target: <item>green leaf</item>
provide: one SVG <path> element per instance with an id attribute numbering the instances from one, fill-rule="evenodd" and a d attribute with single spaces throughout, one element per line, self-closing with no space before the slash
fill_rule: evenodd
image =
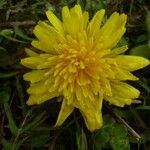
<path id="1" fill-rule="evenodd" d="M 0 35 L 5 36 L 12 36 L 14 32 L 12 29 L 4 29 L 0 31 Z"/>
<path id="2" fill-rule="evenodd" d="M 87 139 L 85 134 L 83 130 L 84 129 L 80 129 L 80 127 L 76 135 L 77 144 L 78 150 L 88 150 Z"/>
<path id="3" fill-rule="evenodd" d="M 7 117 L 8 121 L 8 125 L 12 134 L 16 134 L 18 131 L 18 127 L 16 125 L 11 112 L 10 107 L 8 103 L 4 103 L 4 107 Z"/>
<path id="4" fill-rule="evenodd" d="M 30 123 L 27 123 L 29 124 L 25 126 L 22 130 L 22 132 L 25 132 L 31 129 L 33 129 L 33 128 L 38 126 L 42 123 L 44 123 L 42 122 L 46 119 L 45 114 L 45 112 L 44 112 L 40 114 L 37 114 L 36 118 L 35 116 L 34 119 L 32 119 Z M 33 111 L 31 110 L 30 110 L 31 112 Z"/>
<path id="5" fill-rule="evenodd" d="M 128 42 L 123 36 L 119 41 L 117 45 L 117 47 L 121 47 L 129 44 L 128 43 Z"/>
<path id="6" fill-rule="evenodd" d="M 1 31 L 0 30 L 0 35 L 6 38 L 7 39 L 15 42 L 24 43 L 24 44 L 27 43 L 27 42 L 19 40 L 14 37 L 12 37 L 14 32 L 12 29 L 5 29 Z M 20 32 L 22 31 L 18 32 L 20 31 L 16 32 L 21 36 L 21 33 Z M 23 35 L 22 34 L 22 36 L 23 36 Z"/>
<path id="7" fill-rule="evenodd" d="M 8 91 L 0 91 L 0 103 L 7 103 L 9 100 L 10 95 Z"/>
<path id="8" fill-rule="evenodd" d="M 150 88 L 147 83 L 146 81 L 142 80 L 138 80 L 137 82 L 143 89 L 149 93 L 150 93 Z"/>
<path id="9" fill-rule="evenodd" d="M 48 131 L 44 130 L 40 130 L 40 132 L 38 129 L 34 129 L 36 130 L 33 130 L 31 134 L 32 134 L 30 138 L 31 138 L 31 145 L 36 146 L 34 147 L 39 147 L 44 145 L 49 139 L 50 137 L 50 133 Z"/>
<path id="10" fill-rule="evenodd" d="M 24 96 L 23 87 L 20 80 L 18 76 L 16 78 L 16 86 L 18 94 L 18 96 L 20 100 L 22 111 L 22 115 L 25 116 L 26 116 L 27 108 L 27 106 L 25 102 Z"/>
<path id="11" fill-rule="evenodd" d="M 150 35 L 150 12 L 148 12 L 148 14 L 146 16 L 146 23 L 147 29 Z"/>
<path id="12" fill-rule="evenodd" d="M 0 46 L 0 50 L 5 51 L 7 50 L 4 48 L 5 47 Z"/>
<path id="13" fill-rule="evenodd" d="M 97 150 L 104 149 L 102 148 L 109 149 L 113 148 L 113 150 L 129 150 L 130 148 L 128 136 L 128 133 L 126 127 L 120 124 L 116 123 L 114 119 L 112 119 L 109 115 L 105 115 L 104 118 L 104 123 L 103 128 L 102 128 L 96 133 L 94 138 L 94 142 L 96 149 Z"/>
<path id="14" fill-rule="evenodd" d="M 6 3 L 7 5 L 7 1 L 5 0 L 1 0 L 0 3 L 0 9 L 2 9 L 3 8 Z"/>
<path id="15" fill-rule="evenodd" d="M 136 40 L 136 44 L 139 43 L 147 41 L 148 37 L 147 34 L 141 34 L 143 35 L 139 35 Z"/>
<path id="16" fill-rule="evenodd" d="M 20 148 L 22 144 L 26 139 L 23 139 L 21 140 L 17 143 L 11 142 L 3 138 L 2 141 L 3 146 L 4 150 L 20 150 Z"/>
<path id="17" fill-rule="evenodd" d="M 113 127 L 112 128 L 112 135 L 115 136 L 122 138 L 122 137 L 126 137 L 127 135 L 127 130 L 125 126 L 115 123 Z"/>
<path id="18" fill-rule="evenodd" d="M 146 58 L 150 59 L 150 46 L 149 48 L 148 44 L 143 44 L 145 45 L 142 45 L 132 48 L 129 53 L 131 55 L 141 56 Z"/>
<path id="19" fill-rule="evenodd" d="M 115 123 L 113 127 L 112 128 L 111 136 L 110 145 L 112 146 L 113 150 L 128 150 L 130 149 L 128 136 L 127 135 L 127 131 L 126 127 L 125 127 L 122 125 Z"/>
<path id="20" fill-rule="evenodd" d="M 17 39 L 16 38 L 4 35 L 3 35 L 5 38 L 11 41 L 21 43 L 25 44 L 28 43 Z"/>
<path id="21" fill-rule="evenodd" d="M 21 28 L 15 27 L 15 31 L 14 29 L 16 35 L 17 35 L 23 39 L 30 41 L 33 39 L 29 37 L 20 29 Z"/>
<path id="22" fill-rule="evenodd" d="M 96 132 L 94 139 L 95 146 L 97 150 L 99 150 L 103 148 L 110 148 L 109 145 L 109 143 L 111 136 L 112 129 L 115 122 L 115 120 L 108 115 L 104 115 L 104 123 L 102 128 Z"/>
<path id="23" fill-rule="evenodd" d="M 11 77 L 16 76 L 18 72 L 16 71 L 12 72 L 6 73 L 0 73 L 0 79 L 10 78 Z"/>
<path id="24" fill-rule="evenodd" d="M 108 115 L 106 115 L 103 117 L 104 119 L 103 123 L 104 122 L 103 128 L 113 127 L 112 126 L 114 125 L 115 121 L 113 118 Z"/>
<path id="25" fill-rule="evenodd" d="M 105 129 L 102 128 L 96 135 L 94 141 L 96 142 L 94 143 L 96 148 L 99 150 L 101 148 L 105 147 L 109 141 L 110 139 L 110 131 L 109 133 L 108 128 L 103 128 Z"/>
<path id="26" fill-rule="evenodd" d="M 140 106 L 135 109 L 146 110 L 150 110 L 150 106 Z"/>
<path id="27" fill-rule="evenodd" d="M 118 137 L 113 137 L 110 142 L 111 146 L 112 146 L 113 150 L 130 150 L 130 148 L 129 141 L 127 137 L 122 138 Z"/>

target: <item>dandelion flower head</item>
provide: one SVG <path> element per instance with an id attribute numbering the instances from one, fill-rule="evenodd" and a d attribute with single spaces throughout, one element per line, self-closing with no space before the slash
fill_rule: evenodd
<path id="1" fill-rule="evenodd" d="M 93 18 L 89 21 L 89 15 L 87 11 L 82 11 L 81 6 L 77 5 L 70 9 L 66 6 L 62 8 L 62 17 L 61 21 L 52 11 L 47 11 L 46 13 L 49 23 L 40 20 L 33 31 L 37 39 L 32 41 L 32 46 L 37 50 L 26 49 L 27 57 L 21 60 L 22 65 L 33 70 L 24 75 L 24 80 L 30 81 L 30 86 L 27 91 L 29 95 L 29 98 L 27 102 L 28 105 L 40 104 L 53 98 L 61 96 L 63 97 L 60 111 L 56 122 L 56 126 L 61 125 L 76 107 L 81 112 L 87 127 L 91 131 L 101 128 L 103 123 L 102 118 L 102 106 L 103 100 L 107 101 L 111 104 L 121 107 L 125 105 L 130 105 L 134 99 L 138 98 L 140 93 L 138 90 L 125 82 L 127 80 L 135 80 L 139 79 L 130 72 L 143 68 L 149 64 L 149 60 L 138 56 L 130 56 L 122 54 L 127 50 L 127 45 L 120 47 L 115 47 L 125 32 L 125 26 L 127 18 L 126 14 L 119 14 L 115 12 L 110 16 L 108 20 L 104 22 L 104 18 L 105 10 L 102 9 L 96 12 Z"/>

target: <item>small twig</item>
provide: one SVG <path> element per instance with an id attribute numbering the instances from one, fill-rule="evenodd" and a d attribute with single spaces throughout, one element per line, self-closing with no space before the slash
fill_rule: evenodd
<path id="1" fill-rule="evenodd" d="M 148 128 L 144 122 L 141 118 L 136 110 L 131 107 L 130 106 L 130 110 L 138 121 L 140 123 L 141 127 L 145 128 L 143 129 L 148 129 Z"/>
<path id="2" fill-rule="evenodd" d="M 13 143 L 12 150 L 14 150 L 15 144 L 17 141 L 21 133 L 22 129 L 24 126 L 28 117 L 31 112 L 32 111 L 28 111 L 28 112 L 25 117 L 19 129 L 18 130 L 18 131 Z"/>
<path id="3" fill-rule="evenodd" d="M 139 141 L 141 138 L 141 137 L 130 125 L 126 122 L 124 122 L 126 121 L 122 118 L 116 113 L 108 106 L 106 105 L 107 110 L 108 109 L 112 116 L 113 116 L 120 122 L 125 125 L 130 133 Z"/>
<path id="4" fill-rule="evenodd" d="M 122 119 L 119 115 L 115 114 L 118 119 L 118 121 L 119 119 L 121 123 L 122 122 L 128 129 L 137 140 L 141 139 L 141 137 L 130 125 L 126 123 L 124 119 Z"/>
<path id="5" fill-rule="evenodd" d="M 33 21 L 21 21 L 23 22 L 19 21 L 15 21 L 11 22 L 0 22 L 0 27 L 8 27 L 21 26 L 25 27 L 34 26 L 36 23 Z"/>

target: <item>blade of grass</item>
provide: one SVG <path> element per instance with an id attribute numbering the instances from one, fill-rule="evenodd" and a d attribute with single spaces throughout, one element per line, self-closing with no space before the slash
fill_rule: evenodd
<path id="1" fill-rule="evenodd" d="M 8 103 L 4 103 L 4 110 L 5 110 L 8 121 L 8 125 L 12 134 L 16 134 L 18 130 L 18 128 L 13 118 L 13 116 L 11 112 L 10 107 Z"/>
<path id="2" fill-rule="evenodd" d="M 27 105 L 25 103 L 24 95 L 22 86 L 20 82 L 18 75 L 16 78 L 16 85 L 18 93 L 19 99 L 21 103 L 22 113 L 23 116 L 25 116 L 27 111 Z"/>

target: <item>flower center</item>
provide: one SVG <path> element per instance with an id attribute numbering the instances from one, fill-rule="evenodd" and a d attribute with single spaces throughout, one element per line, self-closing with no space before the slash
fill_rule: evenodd
<path id="1" fill-rule="evenodd" d="M 67 92 L 69 89 L 71 93 L 75 90 L 75 91 L 82 87 L 85 92 L 85 87 L 88 85 L 90 88 L 91 83 L 95 82 L 97 87 L 100 86 L 96 84 L 98 84 L 100 69 L 100 58 L 98 54 L 97 56 L 97 52 L 93 45 L 93 38 L 89 39 L 83 34 L 78 34 L 78 35 L 77 39 L 73 39 L 70 35 L 67 35 L 65 39 L 56 47 L 56 49 L 58 53 L 58 57 L 56 66 L 54 68 L 54 75 L 55 79 L 54 83 L 54 87 L 57 87 L 59 92 L 64 92 L 62 93 L 66 96 L 65 92 L 67 88 Z M 95 86 L 95 84 L 92 85 Z"/>
<path id="2" fill-rule="evenodd" d="M 82 71 L 86 69 L 94 63 L 96 62 L 95 55 L 93 52 L 89 52 L 88 50 L 83 47 L 81 50 L 81 51 L 73 49 L 69 50 L 71 49 L 65 51 L 64 53 L 59 55 L 58 65 L 57 63 L 56 68 L 59 68 L 59 65 L 62 69 L 65 68 L 71 73 L 76 72 L 83 70 Z"/>

